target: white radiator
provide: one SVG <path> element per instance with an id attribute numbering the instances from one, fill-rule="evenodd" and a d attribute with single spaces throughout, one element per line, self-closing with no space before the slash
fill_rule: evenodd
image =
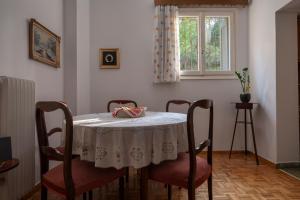
<path id="1" fill-rule="evenodd" d="M 0 136 L 11 136 L 12 144 L 12 153 L 14 158 L 18 158 L 21 164 L 16 168 L 12 170 L 5 175 L 5 183 L 1 185 L 2 189 L 2 193 L 4 192 L 3 187 L 7 191 L 6 197 L 5 199 L 10 200 L 21 199 L 19 198 L 33 188 L 35 181 L 35 85 L 33 81 L 31 81 L 13 78 L 0 76 Z M 1 196 L 0 193 L 0 199 L 2 200 Z"/>

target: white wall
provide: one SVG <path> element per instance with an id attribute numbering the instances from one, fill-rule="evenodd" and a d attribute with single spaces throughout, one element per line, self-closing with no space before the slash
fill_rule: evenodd
<path id="1" fill-rule="evenodd" d="M 66 100 L 74 115 L 85 114 L 90 112 L 90 43 L 90 18 L 89 20 L 90 13 L 89 0 L 64 0 L 64 31 L 66 36 L 65 39 L 65 46 L 64 50 L 65 56 L 65 66 L 64 85 L 65 91 L 64 95 Z"/>
<path id="2" fill-rule="evenodd" d="M 68 36 L 64 38 L 64 56 L 65 60 L 64 67 L 64 98 L 66 102 L 72 111 L 73 115 L 77 113 L 77 1 L 71 0 L 64 0 L 63 11 L 63 22 L 64 34 Z"/>
<path id="3" fill-rule="evenodd" d="M 77 0 L 77 46 L 80 48 L 77 48 L 77 114 L 83 114 L 90 113 L 90 4 L 89 0 Z"/>
<path id="4" fill-rule="evenodd" d="M 276 69 L 277 71 L 276 75 L 277 89 L 276 91 L 277 101 L 277 163 L 294 162 L 299 160 L 299 123 L 298 100 L 298 47 L 297 12 L 286 12 L 284 9 L 276 13 L 276 33 L 277 65 Z"/>
<path id="5" fill-rule="evenodd" d="M 291 0 L 253 0 L 249 8 L 249 63 L 251 74 L 253 80 L 252 85 L 253 86 L 252 90 L 256 100 L 260 103 L 260 105 L 254 117 L 256 122 L 256 134 L 258 150 L 258 153 L 265 158 L 273 162 L 277 162 L 277 135 L 276 128 L 277 124 L 276 105 L 276 42 L 275 12 L 278 10 Z"/>
<path id="6" fill-rule="evenodd" d="M 63 94 L 63 56 L 62 56 L 61 68 L 57 69 L 47 65 L 29 59 L 28 46 L 28 20 L 33 17 L 54 32 L 61 36 L 63 32 L 62 15 L 62 0 L 52 0 L 51 2 L 46 0 L 29 0 L 25 1 L 19 0 L 0 0 L 0 25 L 1 23 L 0 36 L 1 50 L 0 57 L 0 71 L 1 75 L 5 75 L 15 77 L 33 80 L 36 82 L 36 99 L 41 100 L 50 98 L 61 99 Z"/>
<path id="7" fill-rule="evenodd" d="M 63 4 L 61 0 L 25 0 L 0 0 L 0 42 L 1 46 L 0 51 L 0 75 L 32 80 L 36 83 L 36 101 L 47 100 L 63 100 L 63 70 L 64 68 L 63 53 L 61 55 L 61 68 L 57 69 L 47 65 L 29 59 L 28 52 L 28 21 L 30 18 L 34 18 L 60 36 L 63 36 Z M 61 125 L 61 118 L 56 116 L 48 119 L 50 120 L 50 127 L 56 125 Z M 36 144 L 36 177 L 38 177 L 39 170 L 38 149 Z M 51 143 L 57 145 L 59 142 L 58 138 L 51 138 Z M 61 51 L 63 48 L 63 39 L 62 41 Z"/>
<path id="8" fill-rule="evenodd" d="M 229 150 L 234 123 L 235 109 L 229 102 L 239 100 L 240 86 L 238 80 L 183 80 L 179 83 L 173 84 L 153 84 L 153 69 L 152 60 L 154 9 L 153 0 L 142 0 L 138 1 L 130 0 L 125 1 L 109 0 L 91 0 L 90 11 L 90 22 L 91 46 L 90 50 L 91 74 L 91 112 L 102 112 L 106 111 L 106 104 L 111 99 L 127 98 L 136 100 L 141 105 L 147 106 L 150 110 L 161 111 L 165 109 L 165 104 L 169 99 L 180 98 L 192 100 L 197 100 L 203 98 L 210 98 L 214 100 L 215 104 L 215 115 L 214 144 L 215 150 Z M 237 47 L 237 66 L 248 66 L 248 26 L 247 21 L 248 13 L 247 8 L 243 9 L 237 9 L 237 39 L 236 43 Z M 99 48 L 120 48 L 121 66 L 120 70 L 99 70 Z M 235 146 L 239 150 L 242 146 L 242 137 L 237 134 Z M 201 132 L 199 138 L 207 137 L 207 132 Z M 197 124 L 199 131 L 202 124 Z"/>

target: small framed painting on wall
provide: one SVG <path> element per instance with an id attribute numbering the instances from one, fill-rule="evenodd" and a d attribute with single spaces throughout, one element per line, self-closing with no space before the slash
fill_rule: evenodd
<path id="1" fill-rule="evenodd" d="M 101 54 L 99 56 L 100 60 L 100 68 L 103 69 L 119 69 L 120 67 L 120 57 L 119 48 L 110 48 L 106 49 L 100 49 L 99 53 Z"/>
<path id="2" fill-rule="evenodd" d="M 56 68 L 60 68 L 60 42 L 61 38 L 34 19 L 31 19 L 29 23 L 29 56 L 30 58 L 35 60 L 52 66 Z"/>

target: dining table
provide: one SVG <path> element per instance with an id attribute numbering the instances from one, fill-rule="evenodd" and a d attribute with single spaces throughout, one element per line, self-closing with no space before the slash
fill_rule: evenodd
<path id="1" fill-rule="evenodd" d="M 136 118 L 121 118 L 113 117 L 111 113 L 98 113 L 75 116 L 73 118 L 73 154 L 79 154 L 81 160 L 94 162 L 95 167 L 105 168 L 112 167 L 119 169 L 126 167 L 132 167 L 136 169 L 141 169 L 140 178 L 140 199 L 147 200 L 148 177 L 148 167 L 152 164 L 158 164 L 164 161 L 177 159 L 178 153 L 188 151 L 188 146 L 186 122 L 187 118 L 186 114 L 167 112 L 156 112 L 146 111 L 144 116 Z"/>

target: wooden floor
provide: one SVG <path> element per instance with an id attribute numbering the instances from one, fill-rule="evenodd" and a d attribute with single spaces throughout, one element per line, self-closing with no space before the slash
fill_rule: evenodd
<path id="1" fill-rule="evenodd" d="M 300 181 L 284 173 L 265 162 L 261 161 L 261 165 L 256 166 L 254 157 L 250 156 L 246 157 L 242 154 L 233 154 L 231 160 L 228 159 L 228 154 L 220 153 L 214 153 L 213 182 L 213 189 L 214 199 L 219 200 L 300 200 Z M 126 199 L 131 200 L 139 199 L 139 185 L 136 170 L 131 170 L 130 181 L 126 189 Z M 93 192 L 97 197 L 93 200 L 104 200 L 117 199 L 117 182 L 106 186 L 101 189 Z M 154 200 L 163 200 L 167 199 L 167 192 L 163 185 L 150 181 L 149 184 L 149 199 Z M 187 200 L 187 192 L 183 189 L 173 188 L 173 200 Z M 205 184 L 197 189 L 197 199 L 202 200 L 208 199 L 207 190 L 207 184 Z M 58 200 L 62 199 L 52 194 L 49 196 L 49 200 Z M 37 192 L 30 200 L 35 200 L 39 199 L 39 195 Z"/>

